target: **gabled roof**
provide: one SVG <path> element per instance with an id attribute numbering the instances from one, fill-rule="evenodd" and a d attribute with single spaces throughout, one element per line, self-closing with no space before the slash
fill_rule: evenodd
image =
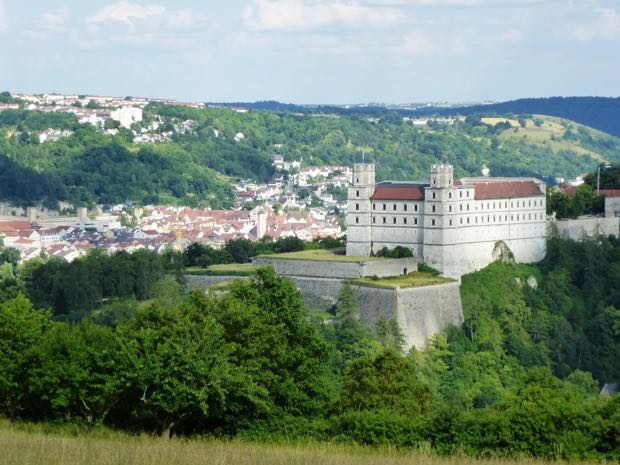
<path id="1" fill-rule="evenodd" d="M 428 184 L 416 183 L 404 183 L 384 182 L 376 185 L 373 195 L 371 196 L 371 200 L 424 200 L 424 188 L 428 186 Z"/>
<path id="2" fill-rule="evenodd" d="M 454 182 L 454 186 L 471 186 L 475 188 L 475 199 L 479 200 L 509 198 L 515 198 L 541 196 L 545 195 L 537 182 L 532 179 L 518 179 L 496 178 L 464 178 Z"/>

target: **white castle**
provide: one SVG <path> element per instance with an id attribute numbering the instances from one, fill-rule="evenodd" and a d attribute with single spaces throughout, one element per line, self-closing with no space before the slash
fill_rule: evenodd
<path id="1" fill-rule="evenodd" d="M 354 164 L 353 179 L 348 192 L 347 237 L 347 256 L 369 256 L 385 247 L 390 249 L 401 245 L 412 250 L 414 256 L 448 276 L 457 277 L 484 267 L 493 261 L 511 252 L 517 262 L 528 263 L 540 261 L 545 254 L 546 225 L 545 184 L 536 178 L 522 178 L 488 177 L 488 169 L 482 169 L 486 176 L 454 179 L 452 165 L 432 165 L 430 182 L 387 182 L 375 183 L 375 164 Z"/>

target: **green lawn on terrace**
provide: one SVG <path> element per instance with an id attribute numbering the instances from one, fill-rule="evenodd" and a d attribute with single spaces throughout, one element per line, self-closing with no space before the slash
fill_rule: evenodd
<path id="1" fill-rule="evenodd" d="M 206 268 L 194 267 L 190 267 L 186 268 L 186 273 L 190 275 L 224 276 L 247 276 L 254 275 L 259 267 L 251 263 L 233 263 L 229 264 L 222 264 L 212 265 Z"/>
<path id="2" fill-rule="evenodd" d="M 363 262 L 383 260 L 385 259 L 381 257 L 370 257 L 350 256 L 338 254 L 332 250 L 320 249 L 316 249 L 312 250 L 306 250 L 302 251 L 276 254 L 267 254 L 261 255 L 257 258 L 275 259 L 298 260 L 328 261 L 345 262 L 356 262 L 358 263 Z"/>
<path id="3" fill-rule="evenodd" d="M 358 285 L 370 287 L 385 288 L 389 289 L 419 287 L 449 283 L 450 282 L 455 282 L 452 279 L 441 277 L 429 272 L 424 272 L 419 271 L 396 277 L 376 278 L 378 279 L 367 277 L 347 280 L 348 283 L 354 285 Z"/>

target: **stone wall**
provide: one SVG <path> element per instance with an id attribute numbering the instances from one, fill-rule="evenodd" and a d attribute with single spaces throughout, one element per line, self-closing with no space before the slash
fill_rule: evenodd
<path id="1" fill-rule="evenodd" d="M 599 235 L 607 236 L 610 235 L 619 236 L 620 221 L 620 217 L 595 217 L 589 216 L 587 217 L 580 217 L 576 219 L 558 220 L 553 220 L 549 221 L 549 228 L 552 232 L 556 232 L 560 237 L 565 239 L 580 240 L 584 237 L 591 237 Z"/>
<path id="2" fill-rule="evenodd" d="M 373 276 L 382 277 L 397 276 L 412 272 L 417 270 L 418 259 L 414 258 L 390 259 L 383 259 L 354 262 L 315 260 L 300 260 L 258 257 L 254 260 L 254 264 L 272 266 L 278 274 L 290 276 L 320 277 L 327 278 L 347 279 Z"/>
<path id="3" fill-rule="evenodd" d="M 379 288 L 355 285 L 351 286 L 360 310 L 360 320 L 370 328 L 374 327 L 379 318 L 396 318 L 404 333 L 407 349 L 413 346 L 422 348 L 430 338 L 448 325 L 461 325 L 463 318 L 458 282 L 453 282 L 440 285 L 400 289 Z M 290 276 L 302 294 L 305 306 L 311 311 L 322 311 L 333 310 L 345 281 L 339 279 L 297 276 Z M 233 276 L 193 276 L 188 277 L 188 285 L 191 289 L 204 288 L 216 283 L 240 278 Z"/>

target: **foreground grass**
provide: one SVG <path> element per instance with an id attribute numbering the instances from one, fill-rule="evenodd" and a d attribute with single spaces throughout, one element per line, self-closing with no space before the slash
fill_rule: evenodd
<path id="1" fill-rule="evenodd" d="M 452 279 L 441 277 L 429 272 L 424 272 L 418 271 L 407 275 L 392 277 L 373 279 L 375 278 L 361 278 L 348 280 L 347 282 L 354 285 L 360 285 L 369 287 L 386 288 L 392 289 L 395 288 L 403 288 L 418 287 L 448 283 L 453 281 Z"/>
<path id="2" fill-rule="evenodd" d="M 391 448 L 377 448 L 319 443 L 281 445 L 215 440 L 186 440 L 174 439 L 167 441 L 148 436 L 129 436 L 118 433 L 96 434 L 73 436 L 50 433 L 18 430 L 5 427 L 0 430 L 0 465 L 86 465 L 182 465 L 204 464 L 231 465 L 279 465 L 283 464 L 318 465 L 336 464 L 341 465 L 403 465 L 407 464 L 426 465 L 549 465 L 553 463 L 530 459 L 517 460 L 501 459 L 482 460 L 469 457 L 436 457 L 426 451 L 401 451 Z"/>

